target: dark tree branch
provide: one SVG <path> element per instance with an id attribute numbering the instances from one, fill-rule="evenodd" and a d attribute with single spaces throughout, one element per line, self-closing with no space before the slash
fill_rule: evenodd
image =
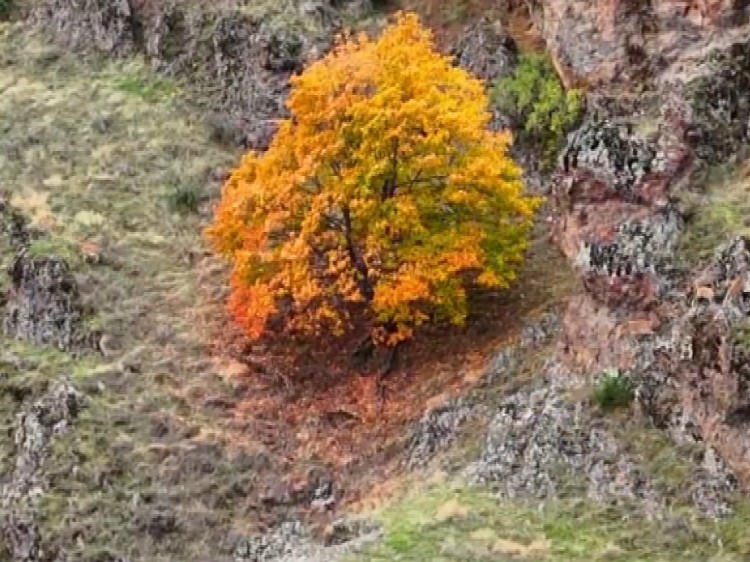
<path id="1" fill-rule="evenodd" d="M 344 228 L 343 232 L 345 237 L 349 257 L 359 276 L 358 282 L 360 293 L 367 303 L 370 303 L 374 297 L 374 291 L 369 276 L 369 270 L 353 238 L 353 230 L 350 210 L 348 206 L 344 206 L 342 211 Z"/>

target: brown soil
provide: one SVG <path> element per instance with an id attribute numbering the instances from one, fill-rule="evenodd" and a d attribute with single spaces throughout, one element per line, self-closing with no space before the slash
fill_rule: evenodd
<path id="1" fill-rule="evenodd" d="M 226 345 L 226 330 L 237 330 L 226 323 L 216 339 L 215 355 L 235 390 L 228 429 L 236 443 L 260 440 L 275 458 L 283 459 L 283 479 L 278 483 L 278 466 L 263 477 L 272 496 L 306 487 L 312 468 L 323 468 L 335 481 L 339 505 L 348 505 L 363 500 L 373 489 L 400 474 L 399 465 L 411 424 L 429 410 L 469 390 L 478 383 L 491 357 L 514 340 L 525 322 L 554 307 L 563 306 L 573 286 L 573 275 L 562 257 L 540 232 L 532 246 L 518 281 L 510 290 L 474 295 L 470 316 L 464 328 L 435 327 L 424 330 L 400 350 L 395 370 L 382 380 L 383 388 L 379 389 L 376 365 L 356 366 L 351 358 L 357 338 L 335 340 L 323 346 L 274 342 L 262 348 L 249 348 L 239 333 L 233 340 L 233 345 Z"/>

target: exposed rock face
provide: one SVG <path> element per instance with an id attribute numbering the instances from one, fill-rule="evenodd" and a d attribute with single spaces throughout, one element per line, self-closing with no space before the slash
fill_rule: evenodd
<path id="1" fill-rule="evenodd" d="M 85 0 L 73 2 L 69 0 L 48 0 L 35 6 L 32 15 L 38 22 L 47 25 L 56 36 L 63 38 L 74 48 L 92 48 L 109 53 L 121 55 L 133 53 L 136 48 L 137 23 L 135 19 L 131 0 Z"/>
<path id="2" fill-rule="evenodd" d="M 66 0 L 44 0 L 34 8 L 32 18 L 38 26 L 75 48 L 96 50 L 118 55 L 140 52 L 146 55 L 156 69 L 167 74 L 189 74 L 209 95 L 209 107 L 222 117 L 215 125 L 222 130 L 216 137 L 242 144 L 247 148 L 262 150 L 267 147 L 275 131 L 275 121 L 286 114 L 285 101 L 288 90 L 288 78 L 307 61 L 320 55 L 326 49 L 333 32 L 341 23 L 341 13 L 361 14 L 369 8 L 369 2 L 341 2 L 291 0 L 250 9 L 241 9 L 231 3 L 215 6 L 198 2 L 167 0 L 152 2 L 133 0 L 70 2 Z"/>
<path id="3" fill-rule="evenodd" d="M 5 332 L 10 336 L 38 344 L 54 345 L 62 350 L 70 350 L 83 341 L 83 315 L 76 281 L 65 262 L 56 256 L 31 257 L 22 251 L 15 259 L 10 269 L 10 287 L 8 295 L 3 326 Z"/>
<path id="4" fill-rule="evenodd" d="M 672 359 L 673 375 L 677 379 L 679 402 L 685 412 L 696 424 L 699 434 L 721 454 L 745 485 L 750 484 L 750 445 L 747 441 L 747 431 L 750 426 L 750 370 L 748 366 L 750 347 L 739 330 L 747 326 L 750 313 L 750 239 L 737 238 L 717 253 L 714 263 L 699 276 L 701 291 L 690 294 L 687 311 L 672 328 L 677 340 L 675 355 Z"/>
<path id="5" fill-rule="evenodd" d="M 234 559 L 238 562 L 327 562 L 341 558 L 360 547 L 379 538 L 381 534 L 380 526 L 371 520 L 351 518 L 353 519 L 340 519 L 333 522 L 326 531 L 325 544 L 316 543 L 302 524 L 296 521 L 284 523 L 263 535 L 240 539 L 234 550 Z"/>
<path id="6" fill-rule="evenodd" d="M 456 58 L 456 63 L 476 76 L 491 83 L 512 73 L 517 63 L 518 51 L 515 42 L 505 30 L 500 22 L 484 18 L 468 27 L 451 50 L 451 54 Z"/>
<path id="7" fill-rule="evenodd" d="M 745 37 L 713 54 L 700 66 L 700 75 L 687 83 L 680 94 L 682 101 L 675 101 L 675 112 L 681 112 L 685 138 L 698 156 L 707 160 L 723 160 L 735 153 L 750 140 L 750 46 L 750 41 Z"/>
<path id="8" fill-rule="evenodd" d="M 596 2 L 592 0 L 535 0 L 530 3 L 536 25 L 556 60 L 566 82 L 571 83 L 581 78 L 592 85 L 607 85 L 627 83 L 638 77 L 648 77 L 657 73 L 703 39 L 715 32 L 730 31 L 748 22 L 748 2 L 732 0 L 672 0 L 634 1 L 608 0 Z"/>
<path id="9" fill-rule="evenodd" d="M 68 430 L 75 419 L 82 404 L 83 396 L 65 380 L 55 383 L 47 394 L 18 416 L 15 431 L 15 467 L 9 479 L 0 489 L 0 506 L 2 510 L 2 532 L 12 559 L 21 562 L 40 562 L 53 559 L 54 553 L 44 552 L 36 520 L 35 502 L 46 486 L 43 468 L 49 446 L 54 436 Z"/>
<path id="10" fill-rule="evenodd" d="M 656 84 L 661 89 L 661 107 L 657 109 L 655 134 L 646 136 L 630 125 L 617 126 L 608 121 L 592 121 L 570 136 L 554 191 L 561 217 L 555 228 L 557 242 L 581 273 L 587 292 L 575 299 L 565 319 L 563 340 L 568 364 L 581 372 L 596 373 L 612 367 L 632 374 L 639 382 L 638 403 L 643 413 L 677 439 L 702 440 L 715 450 L 744 486 L 750 486 L 750 449 L 746 440 L 750 408 L 746 345 L 736 342 L 736 333 L 748 322 L 750 295 L 748 240 L 739 238 L 720 250 L 709 268 L 686 275 L 677 271 L 674 255 L 684 223 L 673 202 L 682 186 L 689 183 L 694 166 L 729 159 L 747 140 L 750 115 L 750 62 L 747 37 L 737 40 L 730 32 L 715 53 L 685 53 Z M 695 497 L 706 512 L 723 513 L 720 502 L 704 501 L 711 489 L 732 487 L 729 478 L 720 479 L 721 485 L 706 485 Z M 737 25 L 737 19 L 722 20 L 717 11 L 713 25 Z"/>
<path id="11" fill-rule="evenodd" d="M 622 452 L 614 437 L 609 434 L 602 421 L 594 419 L 585 404 L 568 401 L 566 387 L 575 378 L 561 366 L 553 362 L 547 365 L 543 383 L 534 388 L 525 389 L 505 399 L 492 419 L 479 461 L 468 468 L 471 481 L 493 485 L 503 496 L 541 499 L 557 497 L 583 486 L 590 498 L 600 500 L 615 498 L 626 499 L 638 499 L 649 515 L 656 516 L 663 501 L 636 467 L 635 463 Z"/>

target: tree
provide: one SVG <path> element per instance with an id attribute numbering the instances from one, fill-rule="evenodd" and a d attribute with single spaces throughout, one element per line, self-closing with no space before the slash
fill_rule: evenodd
<path id="1" fill-rule="evenodd" d="M 291 117 L 281 122 L 272 144 L 264 154 L 248 153 L 228 180 L 208 234 L 216 249 L 232 261 L 230 308 L 252 338 L 260 337 L 274 318 L 292 332 L 318 333 L 324 329 L 339 335 L 347 328 L 354 312 L 364 313 L 370 322 L 374 342 L 393 345 L 411 337 L 414 328 L 430 320 L 461 324 L 467 316 L 467 290 L 474 285 L 497 288 L 509 286 L 521 261 L 538 199 L 524 196 L 519 169 L 506 154 L 511 136 L 486 129 L 490 119 L 484 85 L 436 52 L 430 32 L 421 27 L 415 15 L 401 13 L 376 42 L 364 36 L 342 37 L 331 53 L 294 78 L 288 105 Z"/>

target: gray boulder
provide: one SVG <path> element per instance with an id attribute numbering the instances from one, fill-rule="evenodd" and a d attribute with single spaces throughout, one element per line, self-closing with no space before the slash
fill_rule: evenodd
<path id="1" fill-rule="evenodd" d="M 83 342 L 84 336 L 82 308 L 77 283 L 66 262 L 57 256 L 51 255 L 33 257 L 21 251 L 16 257 L 9 270 L 10 283 L 5 310 L 3 329 L 8 336 L 40 345 L 52 345 L 62 350 L 71 350 Z"/>

